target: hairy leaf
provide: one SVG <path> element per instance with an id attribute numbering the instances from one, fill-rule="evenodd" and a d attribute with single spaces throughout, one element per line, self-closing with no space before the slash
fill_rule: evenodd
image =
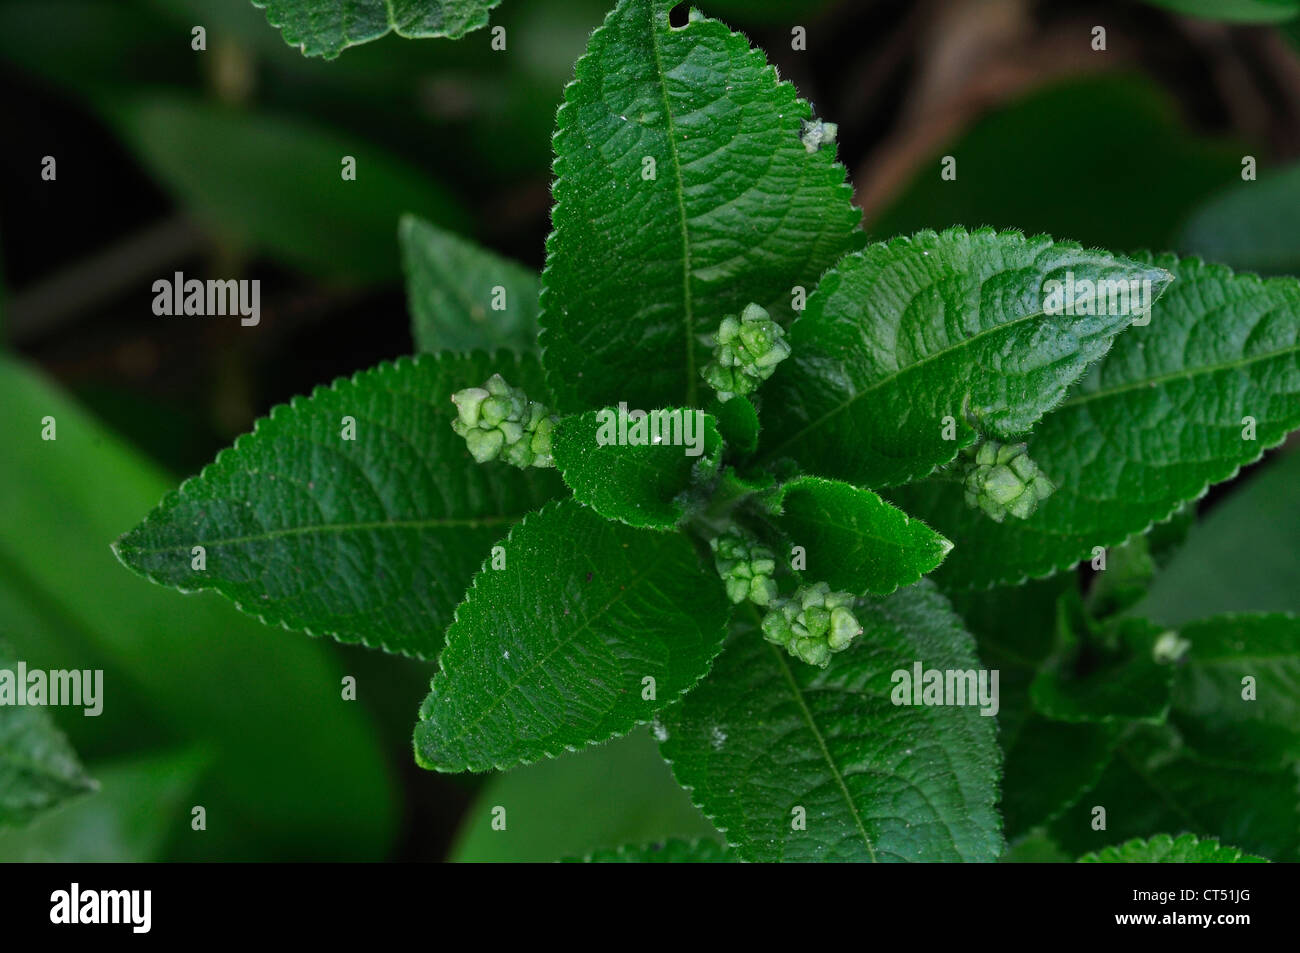
<path id="1" fill-rule="evenodd" d="M 723 642 L 730 607 L 720 583 L 702 584 L 699 556 L 684 536 L 634 529 L 608 521 L 573 500 L 561 500 L 526 518 L 503 543 L 506 570 L 486 568 L 477 575 L 452 624 L 415 735 L 416 758 L 422 765 L 441 771 L 480 771 L 536 761 L 625 733 L 688 690 L 707 673 Z"/>
<path id="2" fill-rule="evenodd" d="M 0 827 L 24 825 L 44 812 L 79 794 L 95 790 L 96 784 L 85 772 L 66 738 L 43 707 L 18 704 L 16 692 L 26 692 L 27 684 L 19 684 L 18 660 L 10 647 L 0 642 Z"/>
<path id="3" fill-rule="evenodd" d="M 269 24 L 281 30 L 286 44 L 299 48 L 306 55 L 333 59 L 348 47 L 373 40 L 392 32 L 407 38 L 460 37 L 487 24 L 489 11 L 499 4 L 501 0 L 253 0 L 254 5 L 265 10 Z"/>
<path id="4" fill-rule="evenodd" d="M 735 632 L 710 678 L 662 716 L 661 749 L 677 778 L 745 860 L 847 861 L 994 860 L 1001 851 L 1000 822 L 994 810 L 999 762 L 992 721 L 974 707 L 894 705 L 892 673 L 921 661 L 926 668 L 977 670 L 972 641 L 941 596 L 925 583 L 867 602 L 856 611 L 866 633 L 824 670 L 797 662 L 759 636 L 756 617 Z"/>
<path id="5" fill-rule="evenodd" d="M 899 485 L 925 476 L 984 434 L 1005 437 L 1024 432 L 1064 397 L 1066 390 L 1132 320 L 1134 301 L 1125 294 L 1126 307 L 1112 307 L 1106 294 L 1094 302 L 1083 283 L 1148 281 L 1152 297 L 1170 280 L 1159 268 L 1040 236 L 1026 238 L 1019 233 L 954 228 L 875 245 L 840 262 L 823 279 L 788 335 L 794 357 L 779 368 L 764 397 L 769 408 L 761 454 L 764 459 L 795 458 L 806 470 L 870 486 Z M 1047 313 L 1059 306 L 1049 282 L 1061 282 L 1058 303 L 1070 313 Z M 1098 315 L 1073 313 L 1084 309 L 1108 312 Z"/>
<path id="6" fill-rule="evenodd" d="M 199 474 L 168 494 L 142 524 L 116 542 L 118 558 L 154 581 L 186 591 L 213 588 L 265 622 L 426 659 L 436 658 L 445 628 L 473 573 L 510 525 L 562 490 L 557 474 L 535 469 L 523 471 L 499 462 L 478 466 L 451 427 L 456 412 L 449 396 L 456 390 L 480 384 L 496 370 L 539 398 L 545 391 L 537 360 L 501 354 L 495 359 L 482 354 L 425 356 L 384 364 L 276 408 Z M 194 546 L 205 548 L 206 569 L 195 570 Z"/>
<path id="7" fill-rule="evenodd" d="M 1223 267 L 1167 255 L 1141 260 L 1174 273 L 1177 279 L 1154 306 L 1149 326 L 1135 327 L 1119 337 L 1113 350 L 1064 403 L 1040 423 L 1028 440 L 1030 455 L 1058 488 L 1028 519 L 994 523 L 965 505 L 960 485 L 937 479 L 891 492 L 892 500 L 952 539 L 971 542 L 956 549 L 937 574 L 949 586 L 984 586 L 1039 576 L 1074 565 L 1098 547 L 1114 545 L 1175 513 L 1186 502 L 1201 497 L 1210 485 L 1229 478 L 1300 424 L 1300 281 L 1235 274 Z"/>
<path id="8" fill-rule="evenodd" d="M 709 411 L 717 421 L 718 429 L 731 450 L 741 456 L 747 456 L 757 448 L 760 430 L 760 419 L 755 405 L 747 396 L 737 395 L 724 402 L 716 400 L 710 404 Z"/>
<path id="9" fill-rule="evenodd" d="M 755 301 L 781 322 L 790 318 L 795 286 L 811 289 L 824 269 L 859 242 L 851 190 L 830 146 L 808 152 L 800 137 L 811 110 L 744 39 L 719 22 L 693 15 L 683 28 L 669 26 L 670 0 L 622 0 L 591 39 L 557 117 L 553 231 L 548 243 L 541 318 L 548 376 L 565 411 L 627 402 L 633 407 L 702 406 L 700 370 L 710 357 L 699 336 L 716 330 L 723 317 Z"/>
<path id="10" fill-rule="evenodd" d="M 1233 764 L 1277 767 L 1300 758 L 1300 617 L 1278 614 L 1220 616 L 1179 627 L 1179 635 L 1190 644 L 1174 684 L 1172 720 L 1188 746 L 1206 759 Z"/>
<path id="11" fill-rule="evenodd" d="M 828 582 L 832 588 L 860 595 L 870 593 L 884 595 L 911 584 L 938 565 L 952 548 L 952 543 L 881 499 L 875 493 L 837 481 L 803 476 L 784 484 L 779 491 L 777 504 L 781 511 L 774 521 L 794 545 L 804 547 L 809 577 Z"/>
<path id="12" fill-rule="evenodd" d="M 401 218 L 399 233 L 414 342 L 420 352 L 489 350 L 504 348 L 520 353 L 537 353 L 539 280 L 536 274 L 461 237 L 411 214 Z"/>
<path id="13" fill-rule="evenodd" d="M 682 519 L 691 503 L 690 491 L 694 482 L 708 479 L 718 471 L 722 443 L 713 418 L 700 411 L 677 408 L 649 414 L 644 445 L 623 444 L 617 410 L 593 412 L 564 418 L 554 433 L 553 450 L 556 465 L 577 499 L 605 517 L 639 527 L 670 529 Z M 651 424 L 664 428 L 657 441 L 652 437 Z M 638 426 L 635 422 L 627 422 L 629 428 Z"/>
<path id="14" fill-rule="evenodd" d="M 1234 847 L 1222 845 L 1212 838 L 1200 839 L 1192 834 L 1183 834 L 1175 839 L 1167 834 L 1159 834 L 1147 840 L 1135 839 L 1124 844 L 1110 847 L 1080 857 L 1078 863 L 1251 863 L 1268 862 L 1263 858 L 1248 854 Z"/>
<path id="15" fill-rule="evenodd" d="M 735 862 L 736 858 L 729 849 L 715 841 L 705 839 L 688 841 L 674 839 L 662 843 L 639 846 L 630 845 L 612 849 L 599 850 L 580 858 L 568 858 L 569 862 L 578 861 L 590 863 L 716 863 Z"/>

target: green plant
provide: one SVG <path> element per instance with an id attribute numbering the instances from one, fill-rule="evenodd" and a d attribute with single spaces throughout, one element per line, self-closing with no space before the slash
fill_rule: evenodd
<path id="1" fill-rule="evenodd" d="M 673 772 L 728 843 L 671 841 L 663 857 L 720 860 L 997 860 L 1009 839 L 1045 836 L 1073 857 L 1132 838 L 1190 831 L 1275 860 L 1300 854 L 1293 772 L 1300 750 L 1293 685 L 1300 662 L 1300 620 L 1285 614 L 1219 617 L 1170 630 L 1128 614 L 1186 527 L 1190 504 L 1300 425 L 1300 285 L 1166 255 L 1120 255 L 1011 231 L 949 229 L 868 245 L 832 133 L 743 37 L 696 12 L 673 28 L 666 0 L 622 0 L 589 43 L 556 121 L 553 231 L 540 284 L 516 267 L 412 219 L 402 229 L 420 356 L 382 365 L 277 408 L 114 545 L 122 562 L 165 586 L 217 590 L 266 623 L 439 662 L 415 729 L 416 760 L 440 772 L 501 770 L 600 743 L 649 723 Z M 1085 559 L 1101 572 L 1085 600 L 1067 571 Z M 431 299 L 471 303 L 451 323 Z M 428 264 L 428 254 L 455 256 L 455 269 Z"/>

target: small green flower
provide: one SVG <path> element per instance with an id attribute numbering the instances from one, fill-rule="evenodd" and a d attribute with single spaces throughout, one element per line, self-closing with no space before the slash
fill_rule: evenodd
<path id="1" fill-rule="evenodd" d="M 451 398 L 457 407 L 457 418 L 452 424 L 453 430 L 465 439 L 469 451 L 478 463 L 499 459 L 520 468 L 535 467 L 546 468 L 555 466 L 551 451 L 552 434 L 558 418 L 542 405 L 529 400 L 525 392 L 511 386 L 498 374 L 494 374 L 483 387 L 466 388 L 453 394 Z"/>
<path id="2" fill-rule="evenodd" d="M 811 154 L 816 152 L 822 147 L 836 142 L 838 130 L 837 124 L 825 122 L 819 119 L 810 120 L 804 120 L 801 125 L 801 140 L 807 152 Z"/>
<path id="3" fill-rule="evenodd" d="M 966 503 L 973 508 L 980 509 L 997 522 L 1002 522 L 1008 514 L 1024 520 L 1035 512 L 1040 502 L 1052 494 L 1057 488 L 1028 455 L 1026 443 L 1007 444 L 986 440 L 976 448 L 963 451 L 967 459 L 963 476 Z"/>
<path id="4" fill-rule="evenodd" d="M 1166 664 L 1179 662 L 1191 647 L 1191 642 L 1180 637 L 1177 631 L 1169 630 L 1160 634 L 1154 643 L 1152 649 L 1153 659 L 1158 663 Z"/>
<path id="5" fill-rule="evenodd" d="M 777 598 L 777 585 L 772 577 L 775 570 L 775 557 L 772 551 L 754 540 L 733 532 L 710 540 L 715 560 L 715 566 L 725 585 L 728 596 L 734 604 L 748 600 L 760 606 L 767 606 Z"/>
<path id="6" fill-rule="evenodd" d="M 701 370 L 702 376 L 724 402 L 734 396 L 750 394 L 775 371 L 776 366 L 790 354 L 789 344 L 784 340 L 784 331 L 760 305 L 750 303 L 738 318 L 732 314 L 724 317 L 717 332 L 709 339 L 713 349 L 713 360 Z"/>
<path id="7" fill-rule="evenodd" d="M 852 610 L 854 599 L 850 593 L 831 591 L 826 582 L 801 587 L 789 600 L 777 600 L 762 619 L 761 627 L 766 640 L 785 648 L 788 653 L 808 663 L 823 668 L 828 665 L 831 655 L 846 650 L 863 630 Z"/>

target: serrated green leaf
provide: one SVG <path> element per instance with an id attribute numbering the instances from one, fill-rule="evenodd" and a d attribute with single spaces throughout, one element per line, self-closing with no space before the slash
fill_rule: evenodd
<path id="1" fill-rule="evenodd" d="M 280 30 L 287 44 L 300 49 L 304 55 L 333 59 L 348 47 L 374 40 L 391 32 L 406 38 L 461 38 L 467 33 L 487 25 L 489 11 L 499 4 L 501 0 L 253 0 L 253 5 L 265 10 L 269 24 Z"/>
<path id="2" fill-rule="evenodd" d="M 1058 488 L 1029 518 L 996 524 L 965 505 L 960 485 L 934 480 L 890 492 L 890 500 L 960 543 L 936 575 L 947 586 L 984 586 L 1039 576 L 1074 565 L 1098 547 L 1113 545 L 1169 517 L 1186 502 L 1200 498 L 1210 485 L 1229 478 L 1300 424 L 1300 281 L 1233 274 L 1224 267 L 1164 255 L 1139 259 L 1174 273 L 1177 279 L 1154 306 L 1149 326 L 1135 327 L 1118 338 L 1111 352 L 1056 411 L 1044 418 L 1027 440 L 1030 455 Z M 1247 417 L 1254 418 L 1255 439 L 1244 439 Z"/>
<path id="3" fill-rule="evenodd" d="M 1295 216 L 1278 214 L 1278 209 L 1295 207 L 1300 197 L 1300 163 L 1264 173 L 1257 180 L 1243 181 L 1208 200 L 1195 211 L 1184 228 L 1178 242 L 1179 249 L 1234 268 L 1269 274 L 1293 274 L 1300 270 L 1300 223 Z"/>
<path id="4" fill-rule="evenodd" d="M 643 845 L 632 845 L 596 851 L 581 858 L 567 858 L 567 862 L 604 863 L 723 863 L 736 862 L 735 856 L 727 847 L 711 840 L 699 840 L 689 841 L 674 839 L 657 844 Z"/>
<path id="5" fill-rule="evenodd" d="M 1056 721 L 1105 723 L 1132 720 L 1162 723 L 1168 713 L 1174 677 L 1172 659 L 1162 660 L 1156 656 L 1163 639 L 1175 637 L 1173 633 L 1143 619 L 1123 618 L 1103 626 L 1088 621 L 1078 596 L 1058 602 L 1058 646 L 1052 656 L 1045 661 L 1029 690 L 1036 711 Z"/>
<path id="6" fill-rule="evenodd" d="M 545 393 L 537 360 L 500 354 L 495 359 L 479 354 L 423 356 L 382 365 L 276 408 L 200 474 L 167 495 L 147 519 L 115 544 L 123 563 L 159 583 L 187 591 L 215 589 L 267 623 L 426 659 L 438 656 L 442 634 L 469 581 L 504 531 L 521 517 L 563 490 L 558 475 L 541 469 L 520 470 L 503 464 L 476 465 L 451 426 L 456 410 L 449 397 L 456 390 L 480 384 L 496 370 L 534 395 Z M 199 544 L 206 548 L 206 570 L 194 570 L 192 549 Z M 344 439 L 351 425 L 356 439 Z"/>
<path id="7" fill-rule="evenodd" d="M 745 395 L 736 395 L 727 401 L 714 401 L 710 404 L 709 411 L 716 419 L 718 428 L 729 449 L 741 456 L 746 456 L 752 453 L 757 447 L 761 427 L 759 415 L 753 402 Z"/>
<path id="8" fill-rule="evenodd" d="M 1220 616 L 1179 627 L 1179 635 L 1191 644 L 1175 678 L 1171 720 L 1189 746 L 1201 757 L 1221 763 L 1277 767 L 1300 758 L 1300 617 L 1280 614 Z"/>
<path id="9" fill-rule="evenodd" d="M 1295 861 L 1300 843 L 1300 816 L 1297 812 L 1297 780 L 1294 768 L 1230 767 L 1208 763 L 1181 745 L 1169 727 L 1139 726 L 1131 730 L 1098 782 L 1050 826 L 1051 834 L 1065 850 L 1076 855 L 1160 832 L 1191 833 L 1238 845 L 1244 850 L 1276 861 Z M 1095 829 L 1098 806 L 1105 809 L 1105 829 Z"/>
<path id="10" fill-rule="evenodd" d="M 293 117 L 233 111 L 191 96 L 168 92 L 105 96 L 102 106 L 108 122 L 160 183 L 199 220 L 237 247 L 268 255 L 292 267 L 335 282 L 368 283 L 396 278 L 400 269 L 393 224 L 403 212 L 414 212 L 452 228 L 465 228 L 468 220 L 459 202 L 427 174 L 355 137 Z M 343 180 L 341 161 L 346 155 L 356 159 L 356 180 Z"/>
<path id="11" fill-rule="evenodd" d="M 859 242 L 851 190 L 830 146 L 809 153 L 800 137 L 811 109 L 746 40 L 719 22 L 693 15 L 686 27 L 670 27 L 671 0 L 622 0 L 591 39 L 557 117 L 553 232 L 548 242 L 541 319 L 547 373 L 563 410 L 579 410 L 626 401 L 633 407 L 701 406 L 699 372 L 709 357 L 698 336 L 715 331 L 723 317 L 756 302 L 782 322 L 789 319 L 795 286 L 813 288 L 822 271 Z"/>
<path id="12" fill-rule="evenodd" d="M 717 473 L 722 446 L 714 418 L 700 411 L 678 408 L 649 413 L 644 446 L 621 442 L 619 411 L 611 409 L 564 418 L 554 432 L 553 453 L 557 467 L 576 498 L 603 516 L 638 527 L 670 529 L 683 518 L 692 502 L 689 494 L 693 483 L 707 480 Z M 650 426 L 662 429 L 656 441 Z"/>
<path id="13" fill-rule="evenodd" d="M 539 277 L 529 270 L 414 215 L 404 215 L 398 227 L 413 336 L 418 352 L 510 349 L 518 353 L 537 353 Z"/>
<path id="14" fill-rule="evenodd" d="M 27 686 L 19 683 L 18 659 L 11 647 L 0 641 L 0 827 L 24 825 L 41 814 L 80 794 L 95 790 L 97 785 L 84 771 L 71 745 L 44 707 L 19 706 L 17 692 L 26 693 Z"/>
<path id="15" fill-rule="evenodd" d="M 449 859 L 456 862 L 549 862 L 627 843 L 659 842 L 668 839 L 717 838 L 717 833 L 675 781 L 648 729 L 639 728 L 620 738 L 492 776 L 463 818 Z M 506 808 L 507 825 L 502 831 L 493 808 Z"/>
<path id="16" fill-rule="evenodd" d="M 833 589 L 863 595 L 869 593 L 883 595 L 913 583 L 940 564 L 952 547 L 950 542 L 871 492 L 837 481 L 804 476 L 781 485 L 775 504 L 781 511 L 772 520 L 794 545 L 804 547 L 809 577 L 828 582 Z"/>
<path id="17" fill-rule="evenodd" d="M 1236 848 L 1223 845 L 1213 838 L 1202 840 L 1191 834 L 1183 834 L 1176 839 L 1166 834 L 1159 834 L 1147 840 L 1135 839 L 1124 844 L 1110 847 L 1080 857 L 1077 862 L 1082 863 L 1263 863 L 1268 862 L 1263 858 L 1248 854 Z"/>
<path id="18" fill-rule="evenodd" d="M 531 762 L 626 733 L 696 684 L 707 673 L 722 644 L 731 609 L 720 582 L 702 584 L 699 556 L 684 536 L 634 529 L 608 521 L 573 500 L 561 500 L 526 518 L 503 543 L 507 569 L 482 569 L 458 609 L 415 732 L 416 760 L 439 771 L 479 771 Z"/>
<path id="19" fill-rule="evenodd" d="M 983 434 L 1009 438 L 1026 430 L 1065 396 L 1066 390 L 1134 318 L 1129 307 L 1099 315 L 1047 314 L 1054 304 L 1047 282 L 1088 281 L 1149 281 L 1151 295 L 1158 295 L 1169 279 L 1159 268 L 1041 236 L 957 228 L 880 243 L 846 258 L 826 274 L 787 336 L 794 354 L 776 373 L 763 395 L 768 408 L 761 458 L 794 457 L 806 470 L 873 487 L 905 483 L 930 474 Z"/>
<path id="20" fill-rule="evenodd" d="M 1034 710 L 1029 698 L 1030 687 L 1039 669 L 1055 648 L 1058 605 L 1062 598 L 1075 593 L 1072 577 L 1057 576 L 1013 588 L 954 592 L 949 595 L 966 626 L 976 638 L 979 656 L 986 666 L 999 670 L 999 740 L 1004 762 L 1001 806 L 1007 839 L 1014 840 L 1058 816 L 1096 781 L 1108 762 L 1118 738 L 1118 728 L 1108 724 L 1055 722 Z"/>
<path id="21" fill-rule="evenodd" d="M 709 679 L 661 717 L 666 736 L 660 745 L 677 778 L 745 860 L 755 861 L 946 860 L 991 861 L 1001 852 L 1000 822 L 994 810 L 999 761 L 992 721 L 970 706 L 895 706 L 891 673 L 921 661 L 926 668 L 978 670 L 970 637 L 934 588 L 922 583 L 884 598 L 868 600 L 855 612 L 866 632 L 825 670 L 798 663 L 759 636 L 756 616 L 735 632 Z M 806 814 L 806 830 L 796 829 L 800 807 Z"/>

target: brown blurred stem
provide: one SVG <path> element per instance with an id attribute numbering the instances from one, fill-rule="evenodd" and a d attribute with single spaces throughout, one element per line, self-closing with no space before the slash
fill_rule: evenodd
<path id="1" fill-rule="evenodd" d="M 207 246 L 208 240 L 203 230 L 187 219 L 178 216 L 159 222 L 133 234 L 101 251 L 61 269 L 15 294 L 12 299 L 9 316 L 10 331 L 13 341 L 20 343 L 51 333 L 65 327 L 87 313 L 146 281 L 169 276 L 172 266 L 195 255 Z"/>

